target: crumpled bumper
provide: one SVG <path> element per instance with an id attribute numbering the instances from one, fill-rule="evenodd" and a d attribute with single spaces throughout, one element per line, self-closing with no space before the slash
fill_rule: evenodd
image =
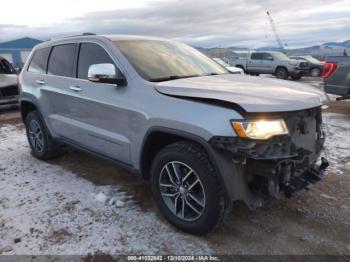
<path id="1" fill-rule="evenodd" d="M 315 167 L 310 167 L 301 175 L 296 177 L 292 177 L 289 182 L 285 187 L 284 192 L 286 197 L 289 198 L 293 196 L 293 194 L 299 191 L 305 190 L 309 190 L 312 185 L 318 182 L 322 179 L 324 172 L 327 168 L 329 164 L 328 160 L 323 157 L 321 159 L 321 164 Z"/>
<path id="2" fill-rule="evenodd" d="M 213 137 L 209 142 L 212 147 L 226 154 L 231 159 L 231 163 L 240 165 L 250 191 L 264 199 L 273 198 L 277 199 L 285 197 L 291 197 L 294 193 L 304 189 L 308 189 L 309 186 L 321 180 L 324 171 L 328 166 L 328 162 L 325 158 L 321 158 L 321 164 L 316 164 L 322 150 L 325 140 L 325 136 L 322 126 L 322 119 L 320 107 L 312 109 L 284 114 L 278 116 L 284 119 L 289 131 L 289 135 L 278 136 L 262 141 L 248 139 L 236 137 Z"/>

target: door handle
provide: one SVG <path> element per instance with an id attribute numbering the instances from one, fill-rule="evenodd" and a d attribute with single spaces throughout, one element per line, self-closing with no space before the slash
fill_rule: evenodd
<path id="1" fill-rule="evenodd" d="M 82 91 L 81 87 L 77 86 L 69 86 L 69 90 L 70 89 L 73 91 L 78 92 Z"/>
<path id="2" fill-rule="evenodd" d="M 45 83 L 45 81 L 43 80 L 36 80 L 36 83 L 40 85 L 44 85 Z"/>

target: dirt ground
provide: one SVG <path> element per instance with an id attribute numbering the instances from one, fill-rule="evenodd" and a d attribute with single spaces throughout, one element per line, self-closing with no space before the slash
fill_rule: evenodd
<path id="1" fill-rule="evenodd" d="M 181 232 L 167 223 L 160 215 L 152 202 L 149 185 L 139 180 L 127 172 L 109 163 L 72 149 L 67 149 L 64 156 L 46 163 L 36 160 L 30 155 L 19 113 L 15 111 L 0 112 L 0 211 L 0 254 L 74 254 L 85 255 L 98 253 L 107 254 L 225 254 L 313 254 L 322 255 L 327 254 L 343 256 L 350 255 L 350 147 L 349 138 L 350 101 L 331 102 L 329 109 L 325 110 L 327 128 L 330 134 L 326 145 L 329 149 L 325 153 L 334 167 L 329 170 L 322 181 L 309 191 L 300 193 L 291 199 L 271 202 L 259 210 L 251 211 L 239 202 L 230 208 L 223 224 L 204 237 L 194 237 Z M 121 208 L 99 203 L 98 197 L 102 191 L 108 197 L 116 196 L 122 203 Z"/>

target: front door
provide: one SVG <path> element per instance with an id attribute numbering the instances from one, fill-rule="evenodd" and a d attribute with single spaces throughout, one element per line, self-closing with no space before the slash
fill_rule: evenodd
<path id="1" fill-rule="evenodd" d="M 117 63 L 113 60 L 104 47 L 96 43 L 83 43 L 79 43 L 79 51 L 76 72 L 76 78 L 72 80 L 67 88 L 69 95 L 67 105 L 69 112 L 70 123 L 77 131 L 79 135 L 78 142 L 81 147 L 85 148 L 123 162 L 128 164 L 131 162 L 130 149 L 130 138 L 127 129 L 132 117 L 131 112 L 126 109 L 125 102 L 130 101 L 129 97 L 128 87 L 118 87 L 113 84 L 109 84 L 92 82 L 88 80 L 88 70 L 90 65 L 106 63 L 114 65 L 118 71 Z"/>

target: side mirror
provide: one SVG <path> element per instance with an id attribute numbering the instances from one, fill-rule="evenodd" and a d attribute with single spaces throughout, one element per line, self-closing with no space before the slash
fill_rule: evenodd
<path id="1" fill-rule="evenodd" d="M 268 59 L 266 60 L 273 61 L 274 60 L 272 56 L 270 56 L 266 58 Z"/>
<path id="2" fill-rule="evenodd" d="M 96 64 L 90 65 L 88 72 L 88 80 L 92 82 L 115 84 L 119 86 L 122 86 L 126 84 L 126 80 L 122 73 L 116 69 L 114 65 L 112 64 L 106 63 L 104 64 Z"/>

